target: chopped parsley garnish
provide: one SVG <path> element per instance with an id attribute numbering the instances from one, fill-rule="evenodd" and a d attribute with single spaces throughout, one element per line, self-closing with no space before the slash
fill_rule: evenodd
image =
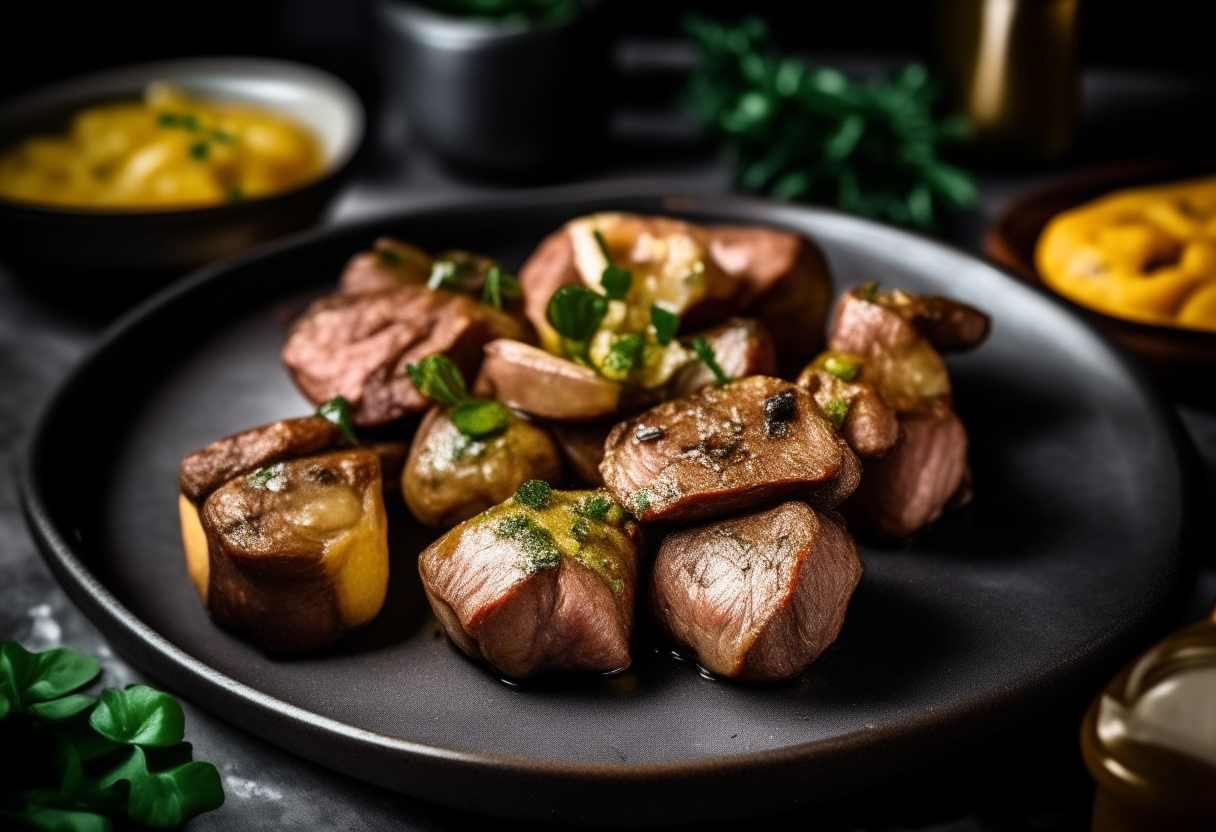
<path id="1" fill-rule="evenodd" d="M 423 359 L 417 364 L 407 366 L 407 373 L 414 384 L 422 394 L 441 404 L 455 407 L 468 399 L 468 393 L 463 376 L 451 360 L 437 353 Z"/>
<path id="2" fill-rule="evenodd" d="M 238 185 L 232 185 L 227 192 L 227 198 L 229 202 L 239 202 L 244 201 L 245 197 L 244 190 Z"/>
<path id="3" fill-rule="evenodd" d="M 197 132 L 201 129 L 201 125 L 196 116 L 188 114 L 181 118 L 181 125 L 187 130 L 191 132 Z"/>
<path id="4" fill-rule="evenodd" d="M 514 417 L 510 410 L 504 405 L 494 400 L 479 399 L 465 401 L 453 408 L 449 415 L 454 426 L 467 437 L 478 439 L 489 438 L 503 433 L 510 425 Z"/>
<path id="5" fill-rule="evenodd" d="M 847 357 L 836 355 L 830 355 L 824 362 L 824 369 L 830 374 L 844 382 L 853 382 L 861 371 L 861 364 Z"/>
<path id="6" fill-rule="evenodd" d="M 642 334 L 630 333 L 618 336 L 603 361 L 602 368 L 614 373 L 623 374 L 637 367 L 641 364 L 645 342 Z"/>
<path id="7" fill-rule="evenodd" d="M 263 490 L 267 489 L 275 478 L 283 475 L 285 469 L 284 464 L 281 462 L 272 466 L 260 468 L 249 474 L 246 478 L 246 482 L 247 486 L 255 490 Z"/>
<path id="8" fill-rule="evenodd" d="M 859 293 L 860 299 L 869 302 L 875 301 L 879 292 L 880 284 L 876 281 L 872 281 L 865 284 L 860 288 Z"/>
<path id="9" fill-rule="evenodd" d="M 632 275 L 628 270 L 614 264 L 606 242 L 601 232 L 597 228 L 593 233 L 599 247 L 607 263 L 601 277 L 601 284 L 607 297 L 612 300 L 623 300 L 632 285 Z"/>
<path id="10" fill-rule="evenodd" d="M 427 284 L 428 289 L 448 288 L 456 290 L 462 290 L 470 269 L 469 264 L 451 260 L 435 260 Z"/>
<path id="11" fill-rule="evenodd" d="M 548 504 L 552 489 L 548 484 L 540 480 L 529 480 L 520 486 L 513 498 L 514 502 L 539 511 L 545 508 Z"/>
<path id="12" fill-rule="evenodd" d="M 601 494 L 596 494 L 582 500 L 574 510 L 581 516 L 596 522 L 604 522 L 610 511 L 616 504 L 607 497 Z"/>
<path id="13" fill-rule="evenodd" d="M 654 327 L 657 341 L 660 345 L 667 346 L 674 338 L 679 326 L 680 321 L 679 316 L 657 305 L 651 305 L 651 322 Z"/>
<path id="14" fill-rule="evenodd" d="M 349 403 L 344 397 L 339 395 L 318 407 L 315 414 L 326 419 L 338 427 L 346 441 L 352 445 L 358 445 L 359 443 L 355 434 L 353 419 Z"/>
<path id="15" fill-rule="evenodd" d="M 157 119 L 158 126 L 169 128 L 175 128 L 180 126 L 181 118 L 176 114 L 167 112 L 158 114 Z"/>
<path id="16" fill-rule="evenodd" d="M 189 150 L 189 153 L 192 158 L 196 160 L 202 161 L 207 159 L 209 154 L 209 145 L 205 142 L 198 142 L 192 145 Z"/>
<path id="17" fill-rule="evenodd" d="M 698 356 L 714 374 L 716 386 L 723 386 L 731 381 L 730 377 L 724 372 L 717 360 L 712 348 L 704 338 L 699 336 L 691 339 L 690 344 Z"/>
<path id="18" fill-rule="evenodd" d="M 560 563 L 560 552 L 552 534 L 526 515 L 514 515 L 501 521 L 494 532 L 499 539 L 513 539 L 524 551 L 527 560 L 519 566 L 528 575 L 544 569 L 556 568 Z"/>
<path id="19" fill-rule="evenodd" d="M 212 138 L 217 142 L 223 144 L 230 144 L 235 142 L 235 137 L 233 134 L 221 129 L 214 129 L 212 132 Z"/>
<path id="20" fill-rule="evenodd" d="M 848 414 L 850 407 L 850 402 L 841 398 L 835 398 L 830 400 L 824 410 L 826 416 L 836 428 L 840 428 Z"/>
<path id="21" fill-rule="evenodd" d="M 503 298 L 513 299 L 521 297 L 521 290 L 516 278 L 495 264 L 487 271 L 482 292 L 483 301 L 497 309 L 503 309 Z"/>
<path id="22" fill-rule="evenodd" d="M 649 497 L 646 489 L 641 489 L 633 493 L 633 499 L 635 506 L 637 515 L 642 515 L 648 510 L 649 504 Z"/>
<path id="23" fill-rule="evenodd" d="M 547 319 L 554 328 L 565 340 L 565 349 L 568 356 L 589 363 L 588 345 L 608 311 L 608 298 L 582 286 L 568 285 L 558 288 L 552 295 L 547 306 Z"/>
<path id="24" fill-rule="evenodd" d="M 590 527 L 586 518 L 578 518 L 572 525 L 570 529 L 570 535 L 580 544 L 585 543 L 590 534 Z"/>

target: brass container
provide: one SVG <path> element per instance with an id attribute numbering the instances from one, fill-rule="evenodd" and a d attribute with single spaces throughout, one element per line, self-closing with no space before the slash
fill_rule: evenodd
<path id="1" fill-rule="evenodd" d="M 1076 25 L 1079 0 L 934 0 L 935 66 L 945 83 L 947 99 L 954 112 L 968 116 L 974 129 L 973 152 L 987 158 L 1047 160 L 1060 158 L 1069 150 L 1075 131 L 1079 96 L 1079 83 L 1076 58 Z"/>
<path id="2" fill-rule="evenodd" d="M 1216 829 L 1216 750 L 1211 733 L 1216 729 L 1216 683 L 1216 613 L 1210 618 L 1176 632 L 1123 670 L 1092 703 L 1082 725 L 1081 744 L 1084 760 L 1097 785 L 1092 828 L 1094 832 L 1205 832 Z M 1189 693 L 1190 703 L 1182 701 Z"/>

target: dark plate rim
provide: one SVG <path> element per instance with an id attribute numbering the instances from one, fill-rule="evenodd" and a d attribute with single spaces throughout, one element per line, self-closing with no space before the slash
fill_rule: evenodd
<path id="1" fill-rule="evenodd" d="M 1154 604 L 1146 604 L 1136 616 L 1103 630 L 1089 647 L 1062 665 L 1029 674 L 1025 684 L 1013 690 L 989 690 L 958 705 L 879 726 L 867 732 L 776 749 L 676 763 L 581 764 L 448 749 L 381 735 L 328 718 L 262 693 L 214 669 L 181 650 L 135 616 L 94 576 L 53 521 L 44 496 L 44 476 L 38 468 L 51 418 L 70 391 L 109 350 L 145 318 L 221 276 L 233 266 L 272 260 L 278 253 L 338 234 L 372 234 L 387 224 L 404 223 L 419 215 L 457 215 L 467 210 L 502 210 L 560 205 L 567 202 L 634 198 L 657 199 L 670 212 L 702 205 L 714 213 L 729 213 L 739 221 L 780 225 L 783 214 L 813 212 L 872 226 L 910 243 L 935 245 L 974 260 L 979 258 L 959 247 L 831 210 L 750 197 L 728 195 L 647 181 L 634 181 L 529 190 L 485 198 L 447 200 L 293 235 L 200 269 L 140 304 L 113 324 L 56 389 L 41 410 L 19 460 L 18 481 L 24 511 L 43 556 L 70 596 L 132 662 L 156 678 L 171 680 L 179 690 L 230 720 L 308 758 L 309 737 L 271 736 L 268 728 L 288 725 L 327 735 L 330 739 L 380 747 L 471 772 L 512 771 L 557 777 L 569 784 L 592 781 L 633 782 L 668 780 L 683 782 L 705 775 L 771 774 L 787 764 L 807 761 L 823 753 L 847 751 L 866 745 L 881 745 L 892 753 L 908 753 L 928 763 L 982 740 L 975 732 L 950 731 L 951 724 L 969 715 L 979 716 L 999 704 L 999 718 L 991 720 L 990 735 L 1018 724 L 1051 704 L 1060 679 L 1098 683 L 1096 674 L 1112 672 L 1138 644 L 1138 631 L 1166 616 L 1172 594 L 1149 589 Z M 1112 353 L 1170 439 L 1183 500 L 1174 566 L 1181 574 L 1193 569 L 1199 475 L 1191 441 L 1175 412 L 1155 393 L 1152 381 L 1109 336 L 1088 320 L 1070 312 L 1070 316 Z M 917 735 L 934 728 L 942 739 L 932 749 L 918 748 Z M 359 777 L 407 792 L 410 787 L 359 773 Z M 1059 298 L 1041 287 L 1028 287 L 1059 307 Z M 253 708 L 241 713 L 228 712 L 227 705 L 239 701 Z M 349 772 L 351 767 L 313 756 L 317 762 Z M 978 261 L 1014 280 L 1007 269 Z"/>
<path id="2" fill-rule="evenodd" d="M 1197 166 L 1207 166 L 1210 176 L 1216 176 L 1216 157 L 1209 154 L 1194 156 L 1142 158 L 1098 165 L 1042 183 L 1019 196 L 1005 208 L 985 232 L 983 244 L 985 255 L 1003 271 L 1061 301 L 1069 309 L 1113 329 L 1117 327 L 1141 337 L 1209 348 L 1216 347 L 1216 331 L 1168 326 L 1119 317 L 1084 305 L 1054 290 L 1042 278 L 1034 264 L 1032 250 L 1030 259 L 1026 260 L 1010 238 L 1009 227 L 1027 208 L 1070 191 L 1086 188 L 1100 188 L 1100 193 L 1069 204 L 1067 210 L 1102 197 L 1116 190 L 1143 186 L 1181 177 L 1185 179 L 1200 178 L 1204 175 L 1194 172 Z M 1034 229 L 1036 240 L 1046 226 L 1045 222 Z"/>
<path id="3" fill-rule="evenodd" d="M 360 154 L 367 137 L 367 113 L 361 98 L 344 80 L 321 68 L 300 62 L 256 56 L 205 56 L 125 65 L 57 81 L 0 102 L 0 119 L 16 111 L 28 115 L 38 112 L 40 101 L 49 96 L 67 95 L 80 86 L 130 74 L 158 75 L 172 73 L 187 67 L 206 68 L 209 63 L 217 68 L 244 65 L 250 70 L 258 67 L 264 72 L 282 70 L 313 76 L 334 88 L 348 106 L 354 135 L 349 147 L 326 164 L 321 174 L 286 190 L 239 202 L 216 205 L 156 210 L 141 208 L 97 208 L 50 205 L 12 200 L 0 196 L 0 213 L 33 219 L 126 222 L 191 221 L 254 210 L 269 209 L 307 193 L 324 190 L 344 175 Z M 114 96 L 94 96 L 96 101 L 111 100 Z"/>

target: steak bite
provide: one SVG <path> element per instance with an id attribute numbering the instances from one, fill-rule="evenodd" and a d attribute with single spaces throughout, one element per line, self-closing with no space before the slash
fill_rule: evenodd
<path id="1" fill-rule="evenodd" d="M 401 487 L 405 502 L 416 519 L 430 529 L 446 529 L 472 517 L 512 496 L 523 483 L 532 480 L 560 482 L 562 469 L 560 452 L 547 430 L 520 417 L 514 417 L 500 434 L 479 438 L 468 437 L 455 426 L 447 407 L 435 406 L 425 415 L 415 435 L 401 479 Z"/>
<path id="2" fill-rule="evenodd" d="M 430 605 L 455 644 L 472 658 L 488 662 L 507 677 L 522 678 L 549 671 L 609 672 L 627 667 L 639 568 L 637 527 L 604 492 L 552 492 L 541 482 L 526 484 L 515 497 L 458 526 L 427 548 L 419 557 L 419 570 Z"/>
<path id="3" fill-rule="evenodd" d="M 272 653 L 294 653 L 320 648 L 373 620 L 384 602 L 388 578 L 387 523 L 382 495 L 380 462 L 376 454 L 364 449 L 336 449 L 343 441 L 339 431 L 321 448 L 319 416 L 276 423 L 221 440 L 186 458 L 181 467 L 179 506 L 188 571 L 211 617 L 220 625 L 247 636 Z"/>
<path id="4" fill-rule="evenodd" d="M 843 625 L 847 605 L 864 571 L 855 544 L 834 512 L 818 512 L 801 502 L 790 501 L 776 507 L 670 534 L 661 545 L 653 570 L 650 602 L 653 615 L 661 630 L 707 670 L 725 677 L 758 681 L 786 679 L 803 672 L 837 637 Z"/>
<path id="5" fill-rule="evenodd" d="M 963 489 L 967 476 L 967 434 L 951 407 L 952 391 L 948 371 L 935 347 L 961 349 L 973 347 L 987 335 L 988 317 L 976 309 L 944 298 L 921 298 L 898 291 L 887 294 L 868 286 L 850 290 L 840 300 L 829 345 L 834 352 L 820 357 L 815 364 L 826 367 L 829 361 L 854 365 L 856 382 L 873 386 L 887 406 L 897 414 L 902 439 L 892 452 L 877 462 L 867 463 L 861 487 L 840 509 L 859 533 L 888 538 L 904 537 L 938 518 L 951 499 Z"/>
<path id="6" fill-rule="evenodd" d="M 388 237 L 381 237 L 376 240 L 371 251 L 357 253 L 348 262 L 340 278 L 339 291 L 344 294 L 366 294 L 406 286 L 422 286 L 426 284 L 432 269 L 433 261 L 429 254 L 416 246 Z"/>
<path id="7" fill-rule="evenodd" d="M 317 404 L 341 395 L 349 401 L 356 425 L 367 427 L 380 426 L 426 410 L 430 402 L 413 386 L 405 367 L 435 353 L 444 354 L 467 376 L 474 375 L 481 362 L 483 344 L 498 337 L 527 340 L 526 328 L 511 316 L 461 293 L 407 286 L 365 295 L 342 295 L 316 300 L 292 328 L 280 357 L 302 393 Z"/>
<path id="8" fill-rule="evenodd" d="M 856 456 L 805 390 L 779 378 L 754 376 L 664 402 L 614 428 L 605 443 L 605 454 L 600 470 L 609 491 L 641 521 L 688 521 L 731 513 L 778 500 L 798 498 L 827 509 L 836 506 L 855 490 L 862 470 Z"/>

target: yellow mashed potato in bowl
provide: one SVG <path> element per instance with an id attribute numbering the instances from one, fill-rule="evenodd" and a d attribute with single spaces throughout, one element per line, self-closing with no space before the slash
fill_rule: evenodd
<path id="1" fill-rule="evenodd" d="M 1216 176 L 1163 185 L 1122 190 L 1055 216 L 1044 229 L 1035 248 L 1035 266 L 1045 283 L 1061 294 L 1091 309 L 1131 321 L 1198 330 L 1216 331 Z"/>
<path id="2" fill-rule="evenodd" d="M 310 130 L 290 119 L 265 108 L 246 104 L 196 99 L 163 82 L 148 85 L 142 101 L 112 103 L 84 109 L 73 118 L 67 135 L 31 137 L 0 154 L 0 198 L 13 201 L 74 208 L 169 210 L 204 207 L 270 195 L 297 187 L 321 175 L 324 161 L 320 142 Z"/>

